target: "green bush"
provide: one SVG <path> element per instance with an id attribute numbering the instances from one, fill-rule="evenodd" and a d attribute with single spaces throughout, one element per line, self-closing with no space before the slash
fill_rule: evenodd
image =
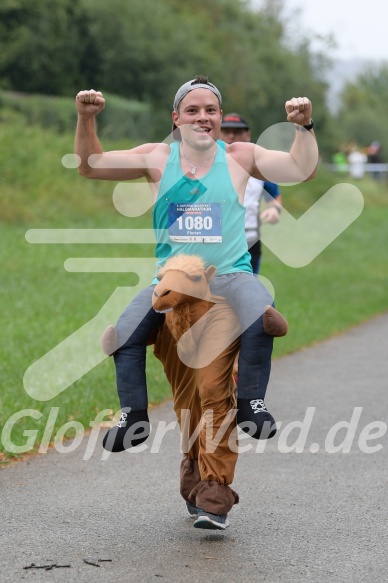
<path id="1" fill-rule="evenodd" d="M 133 100 L 127 100 L 123 98 L 109 94 L 104 94 L 107 101 L 107 106 L 98 117 L 98 132 L 100 137 L 112 140 L 118 140 L 126 138 L 137 141 L 144 142 L 150 141 L 153 134 L 151 116 L 151 109 L 150 104 Z"/>
<path id="2" fill-rule="evenodd" d="M 0 114 L 3 120 L 6 116 L 6 112 L 15 111 L 23 115 L 29 125 L 39 126 L 45 129 L 53 129 L 61 133 L 74 132 L 75 130 L 77 115 L 73 98 L 1 91 L 0 96 Z M 139 142 L 149 142 L 153 134 L 150 108 L 149 104 L 126 99 L 108 94 L 106 97 L 108 106 L 98 117 L 98 131 L 100 137 L 112 140 L 126 139 Z"/>
<path id="3" fill-rule="evenodd" d="M 28 94 L 13 92 L 0 92 L 0 106 L 1 110 L 12 110 L 22 114 L 29 125 L 37 125 L 43 128 L 52 128 L 58 131 L 63 132 L 73 129 L 74 131 L 76 117 L 75 112 L 74 103 L 71 99 L 63 97 L 51 97 L 40 95 Z"/>

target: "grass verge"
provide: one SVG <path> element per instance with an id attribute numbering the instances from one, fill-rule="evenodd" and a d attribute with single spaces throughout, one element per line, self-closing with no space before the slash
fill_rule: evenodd
<path id="1" fill-rule="evenodd" d="M 150 216 L 148 212 L 134 220 L 118 214 L 112 203 L 113 184 L 89 182 L 61 166 L 61 157 L 72 149 L 71 136 L 59 136 L 31 127 L 18 126 L 18 141 L 14 136 L 14 129 L 5 125 L 0 132 L 0 155 L 5 159 L 5 142 L 9 153 L 3 174 L 0 178 L 2 190 L 1 239 L 1 282 L 0 295 L 3 308 L 3 328 L 0 343 L 1 368 L 0 427 L 7 429 L 15 451 L 10 451 L 4 431 L 0 445 L 0 462 L 20 455 L 28 442 L 32 451 L 55 438 L 72 437 L 77 429 L 87 429 L 100 411 L 117 412 L 119 405 L 115 389 L 113 359 L 106 359 L 56 397 L 46 402 L 37 401 L 28 396 L 23 387 L 23 375 L 30 365 L 95 316 L 117 287 L 132 287 L 138 280 L 127 273 L 67 273 L 63 266 L 67 257 L 153 257 L 153 246 L 99 245 L 32 245 L 26 242 L 25 233 L 29 228 L 150 228 Z M 336 240 L 309 265 L 298 269 L 287 267 L 268 249 L 263 249 L 262 274 L 270 279 L 276 290 L 277 306 L 290 322 L 289 336 L 275 342 L 274 356 L 278 357 L 338 333 L 388 309 L 386 257 L 386 226 L 388 219 L 388 191 L 385 184 L 366 179 L 357 184 L 365 197 L 365 207 L 360 217 Z M 308 209 L 327 189 L 339 180 L 322 170 L 314 182 L 282 189 L 286 208 L 296 216 Z M 147 371 L 151 403 L 158 403 L 169 397 L 170 391 L 160 365 L 149 352 Z M 27 145 L 20 150 L 20 139 Z M 73 365 L 63 361 L 64 369 Z M 20 411 L 25 413 L 17 420 Z"/>

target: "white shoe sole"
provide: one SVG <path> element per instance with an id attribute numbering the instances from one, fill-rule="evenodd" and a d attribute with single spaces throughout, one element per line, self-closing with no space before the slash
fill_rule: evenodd
<path id="1" fill-rule="evenodd" d="M 230 524 L 228 519 L 227 518 L 225 523 L 219 523 L 213 520 L 206 516 L 200 516 L 202 517 L 198 517 L 194 524 L 194 527 L 199 528 L 206 529 L 221 530 L 225 530 L 229 525 Z"/>

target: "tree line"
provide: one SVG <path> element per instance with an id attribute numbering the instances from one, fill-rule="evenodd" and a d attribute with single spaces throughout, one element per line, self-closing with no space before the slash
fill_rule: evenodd
<path id="1" fill-rule="evenodd" d="M 165 0 L 158 2 L 154 0 L 67 0 L 3 0 L 0 7 L 0 88 L 4 90 L 62 96 L 74 96 L 79 89 L 92 88 L 150 105 L 155 138 L 167 134 L 170 128 L 170 114 L 174 93 L 180 85 L 197 74 L 208 75 L 223 93 L 224 111 L 240 111 L 251 121 L 254 136 L 259 134 L 272 124 L 284 120 L 284 101 L 295 95 L 306 95 L 313 101 L 315 121 L 321 135 L 320 150 L 330 150 L 334 142 L 341 140 L 336 119 L 326 102 L 328 87 L 324 74 L 330 65 L 330 42 L 319 51 L 312 50 L 310 38 L 303 33 L 293 34 L 284 13 L 285 0 L 264 0 L 258 5 L 248 0 Z M 355 108 L 347 127 L 357 122 Z"/>

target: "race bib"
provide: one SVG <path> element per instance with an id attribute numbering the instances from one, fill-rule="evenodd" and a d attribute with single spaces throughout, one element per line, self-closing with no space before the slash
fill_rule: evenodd
<path id="1" fill-rule="evenodd" d="M 177 242 L 204 243 L 218 243 L 222 242 L 222 208 L 220 203 L 168 203 L 168 227 L 170 240 Z"/>

